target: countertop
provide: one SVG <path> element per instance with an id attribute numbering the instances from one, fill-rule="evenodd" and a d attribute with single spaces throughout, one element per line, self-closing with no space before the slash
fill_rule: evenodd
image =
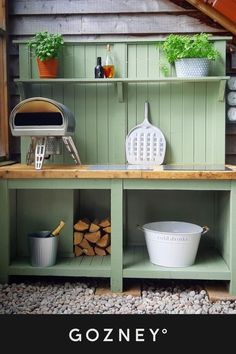
<path id="1" fill-rule="evenodd" d="M 12 165 L 0 167 L 0 179 L 156 179 L 169 180 L 173 179 L 182 180 L 236 180 L 236 165 L 225 165 L 229 169 L 223 170 L 163 170 L 163 166 L 156 166 L 149 170 L 143 169 L 121 169 L 120 165 L 113 165 L 108 169 L 101 167 L 107 165 L 98 165 L 98 169 L 91 169 L 91 165 L 44 165 L 42 170 L 35 170 L 33 165 L 29 166 L 24 164 L 17 163 Z"/>

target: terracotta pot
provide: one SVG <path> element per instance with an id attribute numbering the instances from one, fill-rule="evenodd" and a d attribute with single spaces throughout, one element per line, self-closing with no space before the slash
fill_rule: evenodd
<path id="1" fill-rule="evenodd" d="M 56 58 L 52 58 L 48 60 L 42 61 L 37 58 L 38 67 L 39 73 L 39 77 L 42 78 L 56 78 L 58 74 L 58 59 Z"/>

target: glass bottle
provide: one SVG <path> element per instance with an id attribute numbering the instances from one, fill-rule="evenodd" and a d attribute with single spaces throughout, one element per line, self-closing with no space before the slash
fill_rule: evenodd
<path id="1" fill-rule="evenodd" d="M 106 50 L 106 54 L 105 65 L 103 66 L 104 74 L 106 78 L 113 78 L 115 75 L 115 69 L 113 56 L 111 51 L 111 47 L 110 44 L 107 44 Z"/>
<path id="2" fill-rule="evenodd" d="M 104 73 L 103 68 L 101 64 L 101 57 L 97 57 L 97 64 L 95 68 L 95 78 L 104 78 Z"/>

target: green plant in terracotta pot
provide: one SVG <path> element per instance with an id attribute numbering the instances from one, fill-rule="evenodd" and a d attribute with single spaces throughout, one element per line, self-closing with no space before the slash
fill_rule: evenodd
<path id="1" fill-rule="evenodd" d="M 58 73 L 58 59 L 61 49 L 64 44 L 63 38 L 61 34 L 55 34 L 45 31 L 36 33 L 32 39 L 28 41 L 28 46 L 35 55 L 36 56 L 39 70 L 39 74 L 40 78 L 53 78 L 57 77 Z"/>
<path id="2" fill-rule="evenodd" d="M 208 34 L 204 33 L 192 35 L 183 35 L 173 34 L 169 35 L 161 46 L 162 49 L 167 59 L 170 64 L 175 64 L 176 72 L 177 77 L 188 77 L 207 76 L 209 71 L 209 65 L 211 60 L 216 60 L 219 56 L 219 51 L 215 48 L 213 43 L 209 39 Z"/>

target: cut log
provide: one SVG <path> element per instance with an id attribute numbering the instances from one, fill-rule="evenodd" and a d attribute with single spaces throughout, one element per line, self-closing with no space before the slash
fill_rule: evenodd
<path id="1" fill-rule="evenodd" d="M 108 217 L 104 219 L 99 223 L 99 226 L 103 228 L 107 227 L 111 225 L 109 218 Z"/>
<path id="2" fill-rule="evenodd" d="M 90 225 L 90 221 L 87 219 L 82 219 L 80 220 L 74 225 L 74 229 L 77 231 L 82 231 L 80 232 L 87 231 L 89 229 Z"/>
<path id="3" fill-rule="evenodd" d="M 110 236 L 107 234 L 106 234 L 100 238 L 96 243 L 96 245 L 102 248 L 106 248 L 109 245 L 110 241 Z"/>
<path id="4" fill-rule="evenodd" d="M 84 238 L 83 239 L 79 245 L 81 248 L 86 249 L 87 249 L 91 248 L 91 246 L 88 241 Z"/>
<path id="5" fill-rule="evenodd" d="M 111 246 L 108 246 L 106 249 L 106 250 L 110 255 L 111 253 Z"/>
<path id="6" fill-rule="evenodd" d="M 85 233 L 84 238 L 90 242 L 92 243 L 96 243 L 100 238 L 101 236 L 101 232 L 99 231 L 91 233 Z"/>
<path id="7" fill-rule="evenodd" d="M 89 231 L 90 232 L 95 232 L 99 230 L 100 228 L 99 224 L 99 220 L 97 219 L 96 219 L 90 224 Z"/>
<path id="8" fill-rule="evenodd" d="M 76 232 L 78 231 L 74 232 L 74 245 L 79 245 L 77 244 L 81 243 L 82 240 L 84 235 L 82 232 Z"/>
<path id="9" fill-rule="evenodd" d="M 93 248 L 91 247 L 92 248 L 84 249 L 83 248 L 83 253 L 88 256 L 94 256 L 95 254 L 95 252 Z"/>
<path id="10" fill-rule="evenodd" d="M 75 251 L 74 249 L 75 255 L 76 256 L 81 256 L 83 253 L 83 249 L 78 246 L 75 246 Z"/>
<path id="11" fill-rule="evenodd" d="M 106 251 L 105 250 L 101 248 L 96 246 L 94 249 L 95 253 L 100 256 L 105 256 L 106 255 Z"/>
<path id="12" fill-rule="evenodd" d="M 105 232 L 110 234 L 111 232 L 111 226 L 109 226 L 102 229 L 105 231 Z"/>

